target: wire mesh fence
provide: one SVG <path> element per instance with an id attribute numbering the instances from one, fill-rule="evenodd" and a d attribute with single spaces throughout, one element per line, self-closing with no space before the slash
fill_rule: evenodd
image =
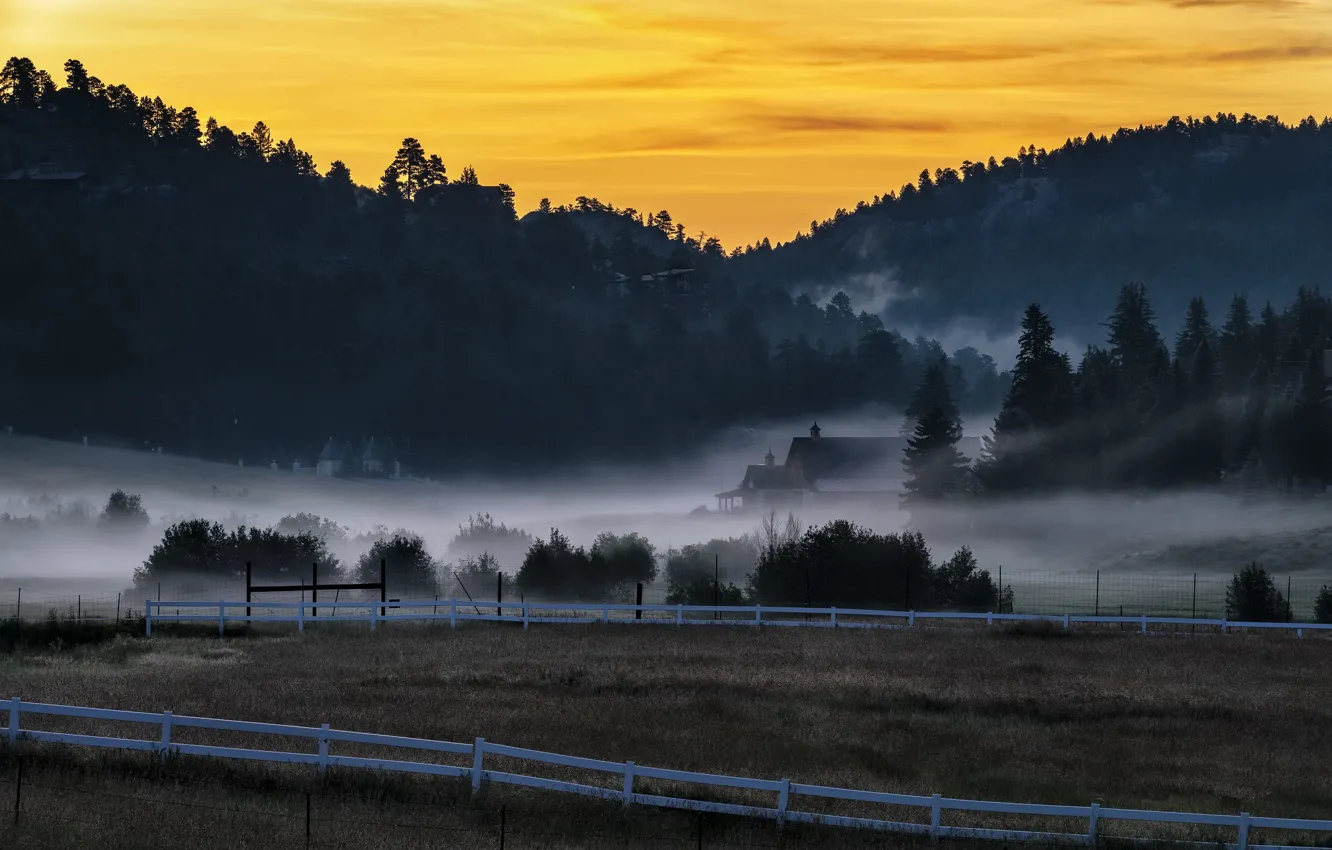
<path id="1" fill-rule="evenodd" d="M 1000 569 L 990 575 L 997 584 L 1012 591 L 997 607 L 996 613 L 1097 615 L 1214 618 L 1228 617 L 1227 592 L 1233 577 L 1222 574 L 1079 572 L 1062 573 Z M 184 603 L 245 600 L 245 583 L 241 580 L 230 582 L 155 583 L 118 592 L 35 594 L 20 590 L 0 591 L 0 619 L 31 621 L 52 618 L 93 622 L 110 622 L 142 617 L 145 599 Z M 387 602 L 437 599 L 444 607 L 452 600 L 489 613 L 499 613 L 493 603 L 525 601 L 527 596 L 512 574 L 502 573 L 481 580 L 446 576 L 437 586 L 390 590 Z M 1318 596 L 1332 586 L 1332 568 L 1327 577 L 1273 575 L 1277 590 L 1289 604 L 1289 619 L 1298 622 L 1313 622 Z M 274 612 L 264 607 L 266 602 L 318 601 L 320 609 L 310 616 L 337 616 L 340 604 L 379 600 L 379 591 L 298 591 L 252 594 L 254 614 Z M 591 608 L 600 603 L 674 604 L 668 583 L 662 578 L 641 586 L 623 585 L 602 598 L 585 600 Z M 692 604 L 735 604 L 726 597 L 729 586 L 746 587 L 749 571 L 723 568 L 714 577 L 716 599 L 691 599 Z M 833 597 L 805 600 L 811 608 L 832 605 L 854 607 L 861 602 L 852 588 L 840 595 L 833 584 Z M 924 599 L 912 600 L 909 586 L 893 606 L 905 610 L 932 610 Z"/>

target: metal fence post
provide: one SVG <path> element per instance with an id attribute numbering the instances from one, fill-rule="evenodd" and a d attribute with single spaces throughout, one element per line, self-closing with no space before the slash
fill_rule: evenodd
<path id="1" fill-rule="evenodd" d="M 322 774 L 326 773 L 328 765 L 329 743 L 327 736 L 330 727 L 328 723 L 323 723 L 321 726 L 321 735 L 318 740 L 319 772 Z"/>
<path id="2" fill-rule="evenodd" d="M 485 742 L 483 737 L 476 737 L 474 744 L 474 755 L 472 771 L 472 791 L 473 795 L 478 794 L 481 788 L 483 755 Z"/>
<path id="3" fill-rule="evenodd" d="M 1249 835 L 1249 813 L 1245 812 L 1240 812 L 1240 821 L 1238 835 L 1238 846 L 1239 850 L 1247 850 Z"/>
<path id="4" fill-rule="evenodd" d="M 625 762 L 625 770 L 623 786 L 623 803 L 626 808 L 631 804 L 633 795 L 633 787 L 635 775 L 635 763 L 631 760 Z"/>
<path id="5" fill-rule="evenodd" d="M 8 731 L 8 740 L 11 747 L 15 746 L 18 740 L 20 711 L 21 701 L 20 697 L 15 696 L 11 698 L 9 708 Z"/>
<path id="6" fill-rule="evenodd" d="M 1089 821 L 1089 844 L 1094 846 L 1097 842 L 1100 808 L 1100 803 L 1092 803 Z"/>
<path id="7" fill-rule="evenodd" d="M 930 838 L 932 843 L 937 842 L 940 828 L 941 818 L 941 795 L 937 793 L 932 795 L 931 815 Z"/>
<path id="8" fill-rule="evenodd" d="M 161 735 L 161 742 L 159 750 L 160 758 L 166 760 L 170 752 L 172 724 L 172 712 L 168 710 L 163 712 L 163 717 Z"/>

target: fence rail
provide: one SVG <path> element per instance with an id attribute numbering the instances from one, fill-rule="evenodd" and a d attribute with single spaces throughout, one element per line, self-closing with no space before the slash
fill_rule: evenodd
<path id="1" fill-rule="evenodd" d="M 1008 622 L 1049 622 L 1068 630 L 1077 625 L 1129 625 L 1145 636 L 1152 626 L 1201 627 L 1225 633 L 1239 629 L 1293 631 L 1302 639 L 1306 630 L 1332 635 L 1332 624 L 1301 622 L 1258 622 L 1208 618 L 1113 616 L 903 611 L 855 608 L 813 608 L 757 605 L 751 606 L 663 605 L 508 602 L 466 603 L 450 600 L 308 602 L 162 601 L 144 601 L 146 635 L 151 636 L 154 623 L 215 621 L 222 636 L 228 623 L 295 623 L 301 632 L 307 623 L 366 622 L 372 630 L 385 622 L 448 621 L 454 629 L 460 621 L 487 621 L 529 625 L 533 623 L 567 624 L 622 623 L 692 625 L 746 625 L 760 627 L 889 628 L 913 627 L 920 621 L 985 622 L 987 626 Z M 227 613 L 235 609 L 261 608 L 292 613 Z M 339 614 L 346 609 L 365 613 Z M 795 614 L 803 619 L 781 619 Z M 494 614 L 480 612 L 494 608 Z"/>
<path id="2" fill-rule="evenodd" d="M 1290 846 L 1249 844 L 1250 829 L 1259 828 L 1321 834 L 1332 833 L 1332 820 L 1260 817 L 1243 812 L 1234 815 L 1125 809 L 1106 807 L 997 802 L 850 789 L 794 783 L 788 779 L 770 780 L 690 772 L 578 757 L 492 743 L 478 737 L 470 744 L 331 729 L 329 725 L 310 727 L 188 716 L 28 702 L 16 696 L 0 705 L 8 715 L 8 745 L 13 747 L 24 741 L 154 752 L 163 758 L 182 755 L 312 765 L 323 774 L 330 766 L 469 778 L 474 794 L 487 782 L 516 785 L 640 805 L 755 817 L 782 823 L 793 822 L 850 827 L 926 836 L 1039 842 L 1093 846 L 1097 843 L 1099 823 L 1105 820 L 1212 826 L 1236 829 L 1236 843 L 1192 842 L 1192 846 L 1241 850 L 1274 850 Z M 316 741 L 315 753 L 187 744 L 172 740 L 175 728 L 197 728 L 290 737 Z M 1086 821 L 1087 831 L 1057 833 L 942 825 L 943 811 L 1068 818 Z M 25 729 L 20 726 L 22 717 L 43 715 L 155 725 L 161 734 L 150 740 Z M 745 805 L 637 792 L 633 788 L 639 777 L 776 794 L 772 806 Z M 791 800 L 800 797 L 832 799 L 930 810 L 929 824 L 824 814 L 790 809 Z M 611 774 L 622 779 L 617 787 L 604 787 L 484 768 L 487 755 Z M 329 751 L 333 742 L 355 743 L 468 757 L 469 763 L 453 765 L 428 762 L 335 755 Z"/>

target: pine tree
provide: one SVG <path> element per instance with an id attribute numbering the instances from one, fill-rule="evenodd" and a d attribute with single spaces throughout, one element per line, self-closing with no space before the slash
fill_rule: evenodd
<path id="1" fill-rule="evenodd" d="M 958 409 L 954 400 L 955 396 L 950 387 L 949 365 L 944 355 L 938 355 L 931 358 L 920 383 L 914 392 L 904 412 L 904 418 L 901 433 L 907 436 L 914 432 L 917 422 L 937 406 L 942 408 L 945 416 L 950 419 L 960 419 Z"/>
<path id="2" fill-rule="evenodd" d="M 1301 480 L 1317 484 L 1320 488 L 1332 479 L 1332 404 L 1329 400 L 1323 346 L 1319 345 L 1309 352 L 1292 412 L 1291 433 L 1291 459 L 1294 475 Z"/>
<path id="3" fill-rule="evenodd" d="M 273 152 L 274 145 L 270 130 L 263 121 L 258 121 L 251 132 L 250 136 L 253 140 L 254 149 L 260 157 L 266 160 L 270 157 Z"/>
<path id="4" fill-rule="evenodd" d="M 1058 483 L 1054 474 L 1061 436 L 1058 431 L 1064 425 L 1071 410 L 1073 393 L 1072 371 L 1067 357 L 1053 349 L 1054 328 L 1038 305 L 1031 304 L 1024 314 L 1018 355 L 1009 392 L 994 425 L 992 434 L 984 438 L 982 456 L 977 465 L 976 475 L 986 489 L 995 492 L 1016 491 Z"/>
<path id="5" fill-rule="evenodd" d="M 1275 367 L 1280 354 L 1280 347 L 1283 334 L 1279 317 L 1269 301 L 1260 313 L 1260 320 L 1255 333 L 1255 357 L 1266 362 L 1271 369 Z"/>
<path id="6" fill-rule="evenodd" d="M 1233 394 L 1242 392 L 1252 373 L 1257 352 L 1251 313 L 1244 295 L 1236 295 L 1232 300 L 1220 338 L 1220 357 L 1223 380 L 1226 391 Z"/>
<path id="7" fill-rule="evenodd" d="M 1161 337 L 1154 323 L 1155 316 L 1143 284 L 1131 283 L 1121 289 L 1116 307 L 1108 323 L 1110 352 L 1116 363 L 1126 387 L 1145 388 L 1151 386 L 1162 343 Z"/>
<path id="8" fill-rule="evenodd" d="M 962 489 L 967 471 L 967 459 L 956 449 L 963 432 L 960 415 L 949 391 L 943 364 L 937 361 L 928 367 L 923 381 L 916 394 L 916 399 L 929 405 L 917 419 L 904 451 L 903 465 L 907 474 L 905 502 L 910 505 L 942 500 L 956 495 Z"/>
<path id="9" fill-rule="evenodd" d="M 1188 460 L 1188 477 L 1191 482 L 1211 482 L 1218 479 L 1225 465 L 1226 435 L 1224 414 L 1218 381 L 1217 366 L 1210 343 L 1205 338 L 1195 352 L 1189 385 L 1190 404 L 1188 411 L 1191 433 L 1186 435 L 1186 449 Z"/>
<path id="10" fill-rule="evenodd" d="M 1194 356 L 1202 344 L 1211 340 L 1214 332 L 1209 320 L 1204 300 L 1200 297 L 1193 297 L 1190 302 L 1184 326 L 1177 336 L 1175 352 L 1175 358 L 1184 361 L 1185 365 L 1191 368 Z"/>

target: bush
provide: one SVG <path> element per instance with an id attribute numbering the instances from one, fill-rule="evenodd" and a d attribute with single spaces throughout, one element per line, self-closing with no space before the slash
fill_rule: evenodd
<path id="1" fill-rule="evenodd" d="M 964 546 L 955 553 L 951 559 L 939 565 L 934 571 L 934 592 L 933 607 L 958 611 L 985 612 L 998 610 L 999 591 L 989 572 L 978 568 L 977 561 L 969 548 Z"/>
<path id="2" fill-rule="evenodd" d="M 501 573 L 499 562 L 492 554 L 484 553 L 476 557 L 466 557 L 460 560 L 457 566 L 451 568 L 452 577 L 456 579 L 466 595 L 484 596 L 490 593 L 490 589 L 496 587 Z"/>
<path id="3" fill-rule="evenodd" d="M 711 585 L 715 578 L 742 576 L 746 577 L 753 570 L 758 557 L 758 543 L 752 535 L 732 538 L 716 538 L 705 543 L 688 545 L 666 553 L 665 572 L 669 596 L 704 579 Z"/>
<path id="4" fill-rule="evenodd" d="M 598 535 L 591 550 L 575 546 L 555 528 L 547 541 L 539 539 L 529 548 L 517 578 L 524 595 L 551 600 L 602 601 L 625 598 L 636 583 L 653 581 L 657 572 L 654 546 L 639 534 L 616 535 L 609 532 Z"/>
<path id="5" fill-rule="evenodd" d="M 1315 600 L 1314 613 L 1314 617 L 1316 622 L 1324 624 L 1332 624 L 1332 585 L 1324 585 L 1320 590 Z"/>
<path id="6" fill-rule="evenodd" d="M 377 582 L 381 575 L 381 562 L 383 563 L 387 595 L 397 599 L 428 598 L 438 593 L 438 565 L 428 552 L 424 541 L 419 535 L 400 529 L 385 539 L 377 540 L 359 559 L 356 567 L 357 581 L 365 583 Z"/>
<path id="7" fill-rule="evenodd" d="M 309 512 L 303 512 L 283 517 L 274 527 L 276 531 L 288 535 L 312 534 L 327 544 L 345 541 L 348 535 L 347 529 L 330 520 Z"/>
<path id="8" fill-rule="evenodd" d="M 100 516 L 100 523 L 106 527 L 130 529 L 146 527 L 149 523 L 149 517 L 142 505 L 141 497 L 136 494 L 129 494 L 117 488 L 110 496 Z"/>
<path id="9" fill-rule="evenodd" d="M 244 577 L 247 563 L 252 564 L 254 580 L 294 582 L 311 575 L 311 567 L 315 562 L 331 576 L 338 574 L 338 560 L 330 554 L 322 540 L 310 533 L 288 535 L 273 529 L 239 528 L 229 532 L 219 523 L 201 519 L 176 522 L 166 529 L 162 538 L 142 565 L 135 570 L 135 585 L 145 586 L 158 582 L 200 578 L 223 582 Z"/>
<path id="10" fill-rule="evenodd" d="M 845 520 L 835 520 L 820 528 L 810 528 L 799 538 L 764 547 L 749 583 L 749 598 L 762 604 L 823 607 L 842 605 L 907 609 L 926 607 L 933 595 L 933 578 L 929 551 L 920 533 L 878 534 Z"/>
<path id="11" fill-rule="evenodd" d="M 1271 576 L 1260 563 L 1254 562 L 1245 567 L 1232 578 L 1226 593 L 1227 618 L 1245 622 L 1278 622 L 1290 619 L 1290 609 Z"/>
<path id="12" fill-rule="evenodd" d="M 711 576 L 698 575 L 683 583 L 674 583 L 669 584 L 666 600 L 667 604 L 702 605 L 726 605 L 730 606 L 747 604 L 744 591 L 733 583 L 720 584 Z"/>
<path id="13" fill-rule="evenodd" d="M 532 535 L 518 527 L 509 527 L 502 523 L 498 523 L 487 513 L 469 517 L 465 525 L 459 525 L 459 531 L 449 545 L 449 553 L 454 556 L 471 557 L 491 556 L 501 564 L 519 564 L 534 542 Z"/>

